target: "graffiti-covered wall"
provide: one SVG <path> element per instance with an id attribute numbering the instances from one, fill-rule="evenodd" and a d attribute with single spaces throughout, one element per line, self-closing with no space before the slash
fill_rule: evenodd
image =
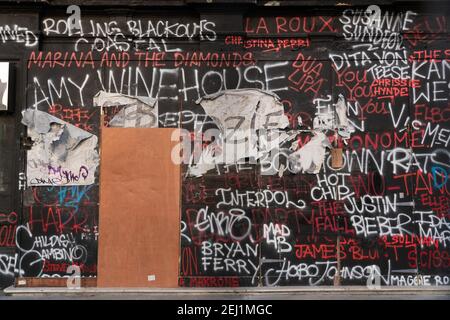
<path id="1" fill-rule="evenodd" d="M 98 237 L 102 230 L 98 223 L 99 158 L 99 126 L 179 128 L 182 139 L 174 160 L 182 165 L 179 285 L 186 287 L 355 285 L 378 284 L 384 286 L 450 285 L 450 213 L 449 208 L 450 136 L 450 77 L 449 18 L 443 1 L 428 6 L 418 3 L 407 5 L 323 6 L 319 8 L 295 6 L 285 6 L 195 5 L 155 9 L 145 7 L 120 9 L 85 7 L 71 15 L 61 7 L 28 8 L 21 20 L 0 12 L 0 48 L 14 47 L 22 52 L 26 81 L 21 119 L 30 140 L 25 167 L 27 189 L 23 192 L 23 209 L 15 232 L 16 254 L 0 254 L 0 277 L 65 277 L 69 265 L 78 264 L 84 277 L 96 277 Z M 0 213 L 0 245 L 9 244 L 9 215 Z"/>

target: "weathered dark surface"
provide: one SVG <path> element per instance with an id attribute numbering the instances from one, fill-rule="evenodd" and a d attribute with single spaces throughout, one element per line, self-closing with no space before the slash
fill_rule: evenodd
<path id="1" fill-rule="evenodd" d="M 292 129 L 297 127 L 297 117 L 301 115 L 304 125 L 312 126 L 322 98 L 334 104 L 341 93 L 349 104 L 348 115 L 356 129 L 346 144 L 339 137 L 337 144 L 344 149 L 344 168 L 332 169 L 329 161 L 318 175 L 286 172 L 281 176 L 261 174 L 273 163 L 263 159 L 257 164 L 219 166 L 200 177 L 182 177 L 182 244 L 180 260 L 180 286 L 332 285 L 340 261 L 341 285 L 365 285 L 371 273 L 381 271 L 381 285 L 412 285 L 422 280 L 432 285 L 448 285 L 450 261 L 448 245 L 450 237 L 448 176 L 449 82 L 448 13 L 445 2 L 437 6 L 418 3 L 381 6 L 381 14 L 393 14 L 393 27 L 383 26 L 384 48 L 365 39 L 361 44 L 345 38 L 344 32 L 354 32 L 347 9 L 365 11 L 369 3 L 357 8 L 341 6 L 293 8 L 285 6 L 264 8 L 259 1 L 257 6 L 199 5 L 190 0 L 189 5 L 175 9 L 111 11 L 97 6 L 81 12 L 84 35 L 65 33 L 65 11 L 42 4 L 40 17 L 29 7 L 16 16 L 4 12 L 0 13 L 0 26 L 17 24 L 33 32 L 40 41 L 25 43 L 6 36 L 0 45 L 6 56 L 20 52 L 23 65 L 27 67 L 25 108 L 33 106 L 96 135 L 99 131 L 99 108 L 93 106 L 93 97 L 100 90 L 158 98 L 159 127 L 180 127 L 193 132 L 195 123 L 204 122 L 203 131 L 216 126 L 196 101 L 203 96 L 227 89 L 262 89 L 276 93 L 280 98 Z M 28 277 L 65 276 L 68 264 L 79 264 L 84 277 L 96 276 L 98 221 L 98 180 L 91 186 L 38 186 L 26 189 L 19 230 L 21 250 L 15 268 Z M 259 205 L 249 199 L 230 203 L 231 194 L 263 191 L 269 196 L 276 194 L 286 200 Z M 399 91 L 394 93 L 375 92 L 377 80 L 400 78 L 405 82 L 386 86 Z M 174 25 L 170 36 L 146 30 L 149 22 Z M 10 282 L 12 268 L 6 268 L 1 260 L 0 284 Z M 290 143 L 280 146 L 279 157 L 285 165 Z M 60 243 L 39 248 L 37 240 L 51 238 Z M 310 140 L 311 134 L 301 133 L 298 145 L 303 146 Z M 175 35 L 177 26 L 187 29 L 192 36 Z M 202 36 L 193 27 L 202 20 L 206 23 Z M 399 43 L 399 48 L 389 48 L 391 34 Z M 65 1 L 50 1 L 55 5 L 65 5 Z M 101 5 L 102 0 L 83 3 Z M 407 79 L 418 80 L 416 84 L 407 83 Z M 337 188 L 342 196 L 332 196 Z M 41 260 L 32 266 L 29 261 Z M 336 245 L 339 240 L 340 259 Z M 141 21 L 142 31 L 136 29 Z"/>

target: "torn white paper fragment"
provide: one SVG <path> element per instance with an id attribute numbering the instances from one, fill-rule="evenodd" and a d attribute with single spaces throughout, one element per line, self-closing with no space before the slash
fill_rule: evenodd
<path id="1" fill-rule="evenodd" d="M 199 159 L 192 164 L 189 175 L 199 176 L 214 168 L 214 164 L 234 164 L 243 159 L 250 159 L 255 160 L 261 157 L 272 149 L 279 146 L 280 142 L 287 137 L 286 133 L 276 138 L 271 138 L 260 144 L 260 136 L 273 137 L 273 131 L 285 128 L 290 124 L 284 112 L 283 106 L 278 96 L 272 93 L 256 89 L 237 89 L 223 91 L 213 95 L 206 96 L 196 102 L 204 108 L 206 113 L 215 123 L 220 131 L 220 136 L 216 143 L 216 152 L 212 154 L 211 150 L 205 149 Z"/>
<path id="2" fill-rule="evenodd" d="M 226 129 L 244 130 L 249 129 L 276 129 L 288 127 L 289 123 L 288 119 L 284 114 L 284 108 L 278 96 L 273 93 L 256 89 L 237 89 L 222 91 L 213 95 L 206 96 L 198 100 L 196 103 L 201 105 L 209 116 L 214 119 L 219 128 Z"/>
<path id="3" fill-rule="evenodd" d="M 215 156 L 215 144 L 211 144 L 206 147 L 202 152 L 200 156 L 200 158 L 189 170 L 188 175 L 196 177 L 202 176 L 205 173 L 215 168 L 216 161 Z"/>
<path id="4" fill-rule="evenodd" d="M 355 131 L 354 127 L 350 124 L 347 115 L 348 111 L 345 98 L 342 94 L 339 94 L 338 99 L 338 101 L 335 106 L 336 110 L 337 118 L 337 124 L 338 134 L 342 136 L 345 139 L 349 139 L 351 135 L 351 133 L 355 132 Z"/>
<path id="5" fill-rule="evenodd" d="M 95 95 L 93 100 L 94 106 L 107 107 L 113 107 L 122 106 L 119 112 L 109 122 L 109 127 L 134 128 L 158 128 L 158 105 L 157 100 L 150 97 L 138 96 L 130 96 L 118 93 L 109 93 L 104 91 L 100 91 Z"/>
<path id="6" fill-rule="evenodd" d="M 320 132 L 315 132 L 315 134 L 310 141 L 301 148 L 289 156 L 289 161 L 291 169 L 293 173 L 305 172 L 315 174 L 319 173 L 324 161 L 326 152 L 326 148 L 332 148 L 327 137 L 324 133 Z"/>
<path id="7" fill-rule="evenodd" d="M 28 127 L 28 134 L 34 143 L 31 149 L 27 153 L 27 181 L 29 186 L 52 186 L 75 185 L 89 185 L 94 183 L 96 169 L 99 163 L 99 157 L 96 149 L 98 140 L 97 136 L 59 119 L 45 112 L 33 109 L 27 109 L 21 113 L 23 117 L 22 123 Z"/>
<path id="8" fill-rule="evenodd" d="M 336 111 L 338 118 L 338 126 L 348 126 L 347 110 L 346 103 L 344 96 L 341 94 L 340 93 L 338 97 L 338 101 L 336 104 Z"/>

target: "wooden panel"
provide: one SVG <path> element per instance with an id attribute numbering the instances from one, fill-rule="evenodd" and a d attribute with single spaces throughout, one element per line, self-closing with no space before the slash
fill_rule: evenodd
<path id="1" fill-rule="evenodd" d="M 18 287 L 67 287 L 67 278 L 28 278 L 22 277 L 24 278 L 15 278 L 15 286 Z M 97 278 L 81 278 L 81 287 L 97 287 Z"/>
<path id="2" fill-rule="evenodd" d="M 137 129 L 103 128 L 101 144 L 99 246 L 98 271 L 98 287 L 177 287 L 180 233 L 179 203 L 180 189 L 180 168 L 171 161 L 172 148 L 177 143 L 171 141 L 172 129 Z M 154 276 L 155 281 L 149 281 L 149 277 Z"/>

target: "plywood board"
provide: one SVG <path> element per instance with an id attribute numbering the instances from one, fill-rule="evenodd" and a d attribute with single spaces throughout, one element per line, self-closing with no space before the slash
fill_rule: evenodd
<path id="1" fill-rule="evenodd" d="M 24 277 L 20 278 L 15 278 L 15 286 L 18 287 L 58 287 L 67 288 L 68 278 L 33 278 Z M 87 287 L 97 287 L 97 279 L 93 278 L 80 278 L 80 287 L 84 288 Z"/>
<path id="2" fill-rule="evenodd" d="M 180 168 L 171 161 L 172 148 L 177 142 L 171 142 L 171 136 L 174 129 L 136 129 L 102 128 L 101 145 L 99 247 L 97 287 L 157 287 L 164 288 L 177 287 L 179 254 L 180 250 Z"/>

